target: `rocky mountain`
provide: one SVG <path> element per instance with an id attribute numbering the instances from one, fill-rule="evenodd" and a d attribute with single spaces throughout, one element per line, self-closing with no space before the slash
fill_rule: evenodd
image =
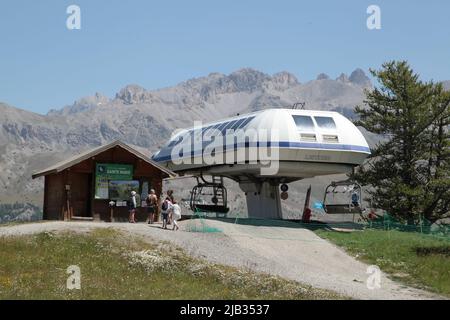
<path id="1" fill-rule="evenodd" d="M 348 76 L 343 74 L 335 80 L 324 74 L 319 75 L 316 80 L 301 83 L 294 75 L 288 72 L 282 72 L 271 75 L 252 69 L 242 69 L 230 74 L 212 73 L 207 76 L 189 80 L 172 87 L 155 90 L 148 90 L 138 85 L 129 85 L 123 88 L 113 97 L 107 97 L 99 93 L 78 100 L 58 110 L 52 110 L 46 115 L 40 115 L 0 103 L 0 203 L 29 203 L 42 205 L 42 180 L 31 180 L 31 173 L 71 155 L 114 140 L 119 139 L 138 148 L 145 153 L 149 154 L 157 150 L 170 136 L 174 130 L 192 125 L 195 120 L 209 121 L 271 107 L 290 107 L 296 102 L 306 102 L 306 109 L 327 110 L 336 110 L 351 118 L 354 106 L 362 103 L 364 89 L 371 86 L 370 80 L 361 69 L 357 69 Z M 376 140 L 373 136 L 367 135 L 370 141 Z"/>

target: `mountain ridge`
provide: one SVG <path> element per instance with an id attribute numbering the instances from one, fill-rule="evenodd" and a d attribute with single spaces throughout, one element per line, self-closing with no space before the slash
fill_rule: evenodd
<path id="1" fill-rule="evenodd" d="M 46 115 L 67 114 L 88 111 L 100 104 L 104 104 L 122 102 L 126 105 L 160 102 L 167 103 L 176 103 L 173 98 L 167 98 L 167 94 L 178 95 L 181 100 L 185 102 L 191 100 L 199 99 L 205 101 L 221 94 L 241 92 L 251 93 L 257 90 L 276 91 L 282 92 L 297 86 L 301 85 L 296 76 L 288 71 L 282 71 L 270 75 L 251 68 L 242 68 L 227 75 L 220 73 L 211 73 L 206 76 L 194 78 L 181 82 L 173 87 L 169 87 L 152 90 L 148 90 L 141 86 L 136 84 L 130 84 L 120 89 L 113 98 L 109 98 L 100 93 L 96 93 L 92 96 L 87 96 L 79 99 L 72 104 L 57 110 L 52 108 Z M 359 69 L 368 82 L 364 83 L 359 83 L 359 85 L 366 86 L 370 85 L 370 81 L 361 69 L 357 68 L 352 73 L 353 76 Z M 358 85 L 354 80 L 353 83 L 347 75 L 347 83 Z"/>

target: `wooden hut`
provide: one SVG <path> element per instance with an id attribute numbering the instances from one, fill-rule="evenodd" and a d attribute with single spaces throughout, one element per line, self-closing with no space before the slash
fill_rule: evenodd
<path id="1" fill-rule="evenodd" d="M 157 196 L 162 195 L 162 179 L 176 176 L 173 172 L 163 167 L 133 148 L 120 141 L 111 143 L 80 154 L 45 169 L 32 175 L 32 179 L 45 176 L 43 215 L 44 220 L 61 220 L 76 219 L 83 220 L 128 221 L 128 210 L 126 201 L 129 199 L 130 189 L 136 191 L 140 200 L 138 204 L 137 217 L 138 221 L 144 221 L 147 217 L 144 198 L 150 189 L 155 189 Z"/>

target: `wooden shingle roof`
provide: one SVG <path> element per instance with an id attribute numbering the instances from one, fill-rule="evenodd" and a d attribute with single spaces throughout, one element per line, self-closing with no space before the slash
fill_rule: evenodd
<path id="1" fill-rule="evenodd" d="M 140 159 L 157 168 L 161 171 L 165 173 L 169 177 L 174 177 L 177 175 L 170 170 L 162 166 L 140 152 L 134 149 L 128 145 L 118 140 L 113 142 L 82 153 L 55 164 L 47 168 L 33 174 L 32 177 L 33 179 L 50 174 L 58 173 L 79 163 L 117 146 L 122 148 L 131 153 Z"/>

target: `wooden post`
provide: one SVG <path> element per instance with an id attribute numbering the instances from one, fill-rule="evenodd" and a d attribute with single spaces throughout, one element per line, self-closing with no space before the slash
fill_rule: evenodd
<path id="1" fill-rule="evenodd" d="M 48 218 L 48 187 L 49 181 L 48 176 L 44 176 L 44 197 L 43 210 L 43 214 L 42 218 L 43 220 L 47 220 Z"/>
<path id="2" fill-rule="evenodd" d="M 65 182 L 64 186 L 66 194 L 66 212 L 65 221 L 70 220 L 72 220 L 71 219 L 70 196 L 71 198 L 70 189 L 71 182 L 70 175 L 70 168 L 65 171 Z"/>

